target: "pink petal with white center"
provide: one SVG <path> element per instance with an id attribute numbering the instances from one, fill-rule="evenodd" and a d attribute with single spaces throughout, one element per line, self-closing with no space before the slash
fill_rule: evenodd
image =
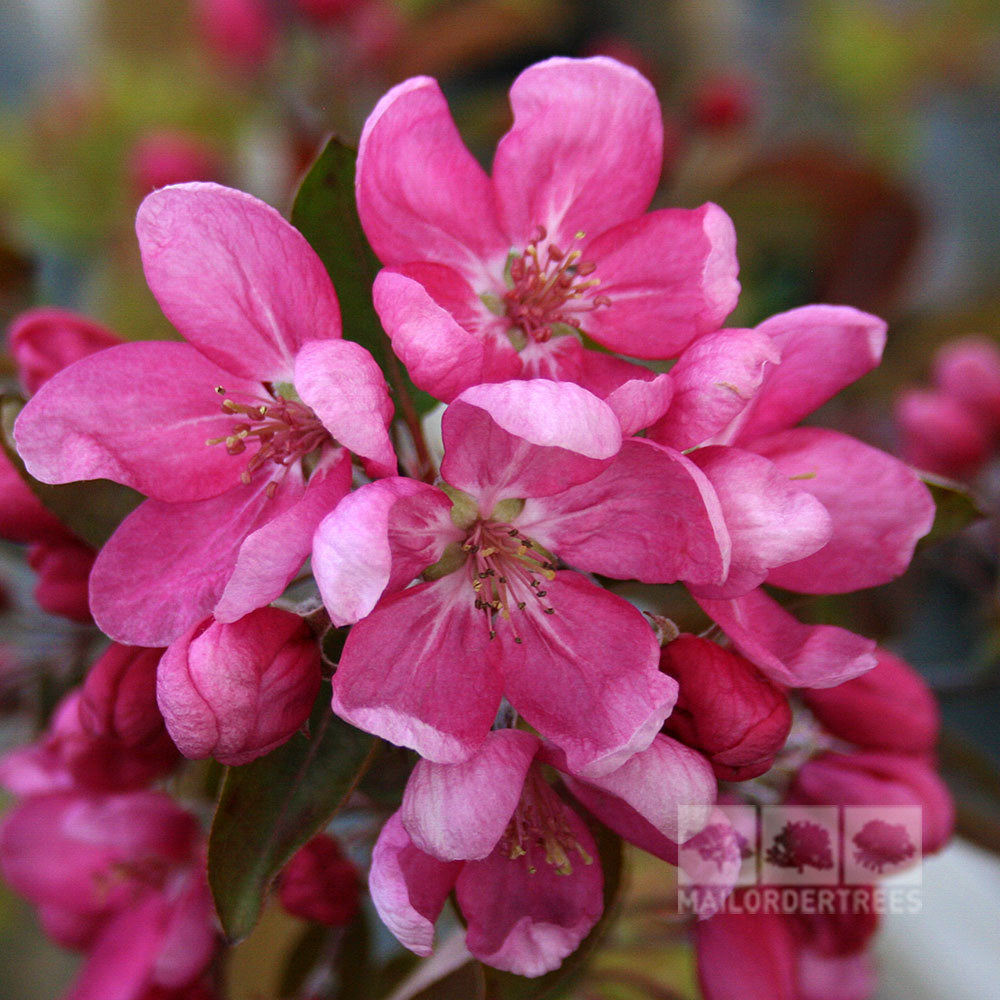
<path id="1" fill-rule="evenodd" d="M 694 450 L 689 457 L 708 477 L 718 498 L 732 543 L 731 571 L 725 582 L 717 586 L 692 587 L 699 595 L 718 599 L 740 596 L 763 583 L 770 569 L 810 555 L 825 545 L 832 535 L 832 521 L 823 504 L 786 475 L 774 464 L 754 453 L 721 446 L 711 446 Z"/>
<path id="2" fill-rule="evenodd" d="M 501 265 L 509 244 L 498 228 L 493 194 L 488 177 L 463 144 L 437 82 L 427 77 L 414 77 L 393 88 L 379 102 L 363 127 L 357 162 L 356 189 L 360 219 L 374 251 L 388 267 L 428 260 L 454 267 L 477 284 L 486 283 L 485 261 L 495 260 Z"/>
<path id="3" fill-rule="evenodd" d="M 652 630 L 636 607 L 576 574 L 563 571 L 545 585 L 544 597 L 530 598 L 523 613 L 513 608 L 509 622 L 495 619 L 505 694 L 529 724 L 566 753 L 568 769 L 582 776 L 607 774 L 650 745 L 677 698 L 677 682 L 659 671 L 659 648 Z M 542 605 L 554 608 L 553 614 L 542 613 Z"/>
<path id="4" fill-rule="evenodd" d="M 846 306 L 814 305 L 799 308 L 772 317 L 755 328 L 771 337 L 781 354 L 781 364 L 767 370 L 763 384 L 730 443 L 745 443 L 757 437 L 790 427 L 879 364 L 886 337 L 886 323 L 877 317 Z"/>
<path id="5" fill-rule="evenodd" d="M 295 358 L 294 385 L 303 402 L 308 405 L 339 444 L 366 460 L 366 467 L 372 477 L 394 475 L 397 470 L 397 460 L 387 429 L 393 414 L 393 407 L 383 375 L 371 354 L 361 345 L 345 339 L 307 342 Z"/>
<path id="6" fill-rule="evenodd" d="M 462 867 L 461 862 L 442 862 L 414 846 L 397 812 L 386 822 L 374 846 L 369 882 L 372 901 L 382 921 L 404 946 L 422 956 L 430 955 L 433 947 L 434 925 Z"/>
<path id="7" fill-rule="evenodd" d="M 368 617 L 357 623 L 349 633 L 333 683 L 333 710 L 348 722 L 398 745 L 410 747 L 429 760 L 455 764 L 468 759 L 479 750 L 493 722 L 502 694 L 500 673 L 496 666 L 497 644 L 490 642 L 481 611 L 474 610 L 474 591 L 461 570 L 438 581 L 417 586 L 385 598 Z"/>
<path id="8" fill-rule="evenodd" d="M 731 329 L 705 335 L 686 349 L 670 372 L 675 388 L 672 404 L 664 419 L 650 429 L 649 437 L 654 441 L 683 451 L 700 445 L 724 431 L 750 405 L 764 378 L 765 369 L 780 362 L 780 354 L 770 336 L 755 330 Z"/>
<path id="9" fill-rule="evenodd" d="M 584 258 L 597 266 L 592 277 L 600 281 L 593 294 L 607 297 L 611 303 L 580 314 L 581 328 L 602 346 L 636 357 L 662 359 L 676 356 L 696 337 L 716 330 L 736 305 L 739 289 L 735 231 L 731 220 L 719 206 L 709 203 L 695 210 L 663 209 L 619 225 L 597 237 L 584 248 Z"/>
<path id="10" fill-rule="evenodd" d="M 892 456 L 852 438 L 829 429 L 802 427 L 753 441 L 751 449 L 774 463 L 781 472 L 819 500 L 832 517 L 832 534 L 828 543 L 815 554 L 772 570 L 767 581 L 777 586 L 807 593 L 846 592 L 882 584 L 901 574 L 908 566 L 917 541 L 931 529 L 936 510 L 928 489 L 910 468 Z"/>
<path id="11" fill-rule="evenodd" d="M 267 381 L 292 382 L 295 355 L 306 342 L 341 337 L 339 304 L 325 267 L 304 238 L 273 208 L 246 193 L 210 183 L 188 183 L 161 188 L 146 197 L 139 209 L 136 226 L 147 282 L 165 315 L 188 341 L 212 361 L 236 375 Z"/>
<path id="12" fill-rule="evenodd" d="M 539 225 L 547 229 L 548 238 L 567 251 L 579 230 L 591 237 L 645 211 L 659 182 L 662 157 L 662 118 L 654 89 L 636 70 L 603 56 L 587 59 L 553 58 L 529 67 L 516 79 L 509 93 L 515 124 L 498 144 L 493 166 L 493 181 L 503 226 L 515 246 L 524 247 Z"/>
<path id="13" fill-rule="evenodd" d="M 377 277 L 373 289 L 375 307 L 392 343 L 394 351 L 403 362 L 415 385 L 439 399 L 448 402 L 465 389 L 480 383 L 508 379 L 520 374 L 521 365 L 513 348 L 503 351 L 458 323 L 452 314 L 432 297 L 421 283 L 401 273 L 383 270 Z"/>
<path id="14" fill-rule="evenodd" d="M 239 482 L 249 455 L 228 456 L 224 444 L 208 445 L 206 441 L 232 434 L 236 420 L 222 411 L 215 388 L 221 385 L 238 401 L 259 402 L 265 393 L 260 383 L 232 377 L 188 345 L 171 342 L 140 342 L 120 345 L 83 358 L 47 381 L 21 412 L 15 426 L 15 441 L 30 473 L 42 482 L 56 483 L 103 478 L 124 484 L 158 500 L 184 502 L 216 496 Z"/>
<path id="15" fill-rule="evenodd" d="M 566 956 L 572 953 L 597 922 L 603 910 L 603 875 L 595 842 L 582 819 L 546 786 L 547 808 L 564 822 L 567 835 L 579 846 L 565 850 L 573 871 L 563 875 L 546 858 L 545 849 L 533 840 L 526 844 L 526 855 L 512 860 L 500 846 L 485 859 L 464 864 L 455 885 L 457 900 L 468 925 L 466 943 L 472 955 L 488 965 L 523 976 L 536 977 L 558 967 Z"/>
<path id="16" fill-rule="evenodd" d="M 301 568 L 310 553 L 314 534 L 320 522 L 350 490 L 352 474 L 350 456 L 338 448 L 326 456 L 310 477 L 301 498 L 286 509 L 276 508 L 265 522 L 249 531 L 237 552 L 235 564 L 212 613 L 221 622 L 231 622 L 279 597 Z M 289 473 L 289 478 L 298 478 L 298 471 Z"/>
<path id="17" fill-rule="evenodd" d="M 364 485 L 346 496 L 321 523 L 314 536 L 312 568 L 325 606 L 335 626 L 352 624 L 370 613 L 384 593 L 402 589 L 424 570 L 439 559 L 448 543 L 460 541 L 463 537 L 450 518 L 451 500 L 438 488 L 405 477 L 392 477 Z"/>
<path id="18" fill-rule="evenodd" d="M 146 501 L 124 520 L 99 554 L 91 575 L 91 608 L 102 631 L 118 641 L 131 645 L 166 646 L 195 622 L 207 616 L 223 596 L 236 567 L 242 545 L 252 533 L 293 508 L 302 498 L 306 487 L 297 468 L 287 470 L 273 499 L 266 496 L 270 478 L 261 474 L 248 485 L 241 485 L 216 498 L 184 504 L 169 504 L 154 500 Z M 264 605 L 276 595 L 269 595 L 260 602 Z"/>
<path id="19" fill-rule="evenodd" d="M 575 384 L 538 379 L 476 386 L 463 392 L 446 410 L 441 423 L 445 454 L 440 473 L 448 483 L 477 497 L 484 515 L 490 513 L 495 503 L 504 498 L 549 496 L 597 476 L 621 447 L 622 435 L 617 416 L 603 401 Z"/>
<path id="20" fill-rule="evenodd" d="M 59 371 L 80 359 L 96 352 L 123 343 L 120 337 L 84 316 L 62 309 L 43 307 L 23 312 L 11 325 L 8 335 L 9 350 L 17 365 L 19 380 L 29 395 L 36 393 L 43 383 Z"/>
<path id="21" fill-rule="evenodd" d="M 683 579 L 697 584 L 722 582 L 729 568 L 730 539 L 716 494 L 705 475 L 689 458 L 641 439 L 625 440 L 619 453 L 600 476 L 550 497 L 528 499 L 516 522 L 519 530 L 579 569 L 618 578 L 660 583 Z"/>
<path id="22" fill-rule="evenodd" d="M 438 764 L 425 760 L 418 761 L 407 783 L 400 813 L 403 823 L 416 846 L 443 861 L 485 858 L 496 847 L 520 801 L 525 778 L 539 747 L 538 738 L 520 730 L 504 729 L 490 732 L 478 753 L 467 762 L 455 764 Z"/>
<path id="23" fill-rule="evenodd" d="M 778 683 L 793 687 L 831 687 L 861 674 L 877 665 L 875 642 L 835 626 L 803 624 L 760 589 L 738 598 L 729 600 L 713 600 L 698 598 L 698 602 L 725 632 L 739 652 L 756 665 L 767 676 Z"/>

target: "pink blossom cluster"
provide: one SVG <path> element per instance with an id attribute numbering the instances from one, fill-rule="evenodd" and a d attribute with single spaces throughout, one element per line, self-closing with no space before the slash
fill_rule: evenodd
<path id="1" fill-rule="evenodd" d="M 371 294 L 387 336 L 414 383 L 444 405 L 439 474 L 417 479 L 397 456 L 392 397 L 377 363 L 352 335 L 322 261 L 278 212 L 246 194 L 204 182 L 164 187 L 145 198 L 136 225 L 147 284 L 185 342 L 130 342 L 84 352 L 37 387 L 15 425 L 16 445 L 31 475 L 45 483 L 108 478 L 146 496 L 98 553 L 89 581 L 90 611 L 114 642 L 157 652 L 114 652 L 142 671 L 139 700 L 89 708 L 87 689 L 120 668 L 97 664 L 80 695 L 70 695 L 42 743 L 8 762 L 10 787 L 26 797 L 7 822 L 4 844 L 18 846 L 21 825 L 65 825 L 68 810 L 108 811 L 165 807 L 158 793 L 136 790 L 173 764 L 163 728 L 183 755 L 239 766 L 276 748 L 302 726 L 324 681 L 315 632 L 281 595 L 310 586 L 346 640 L 332 679 L 332 710 L 345 721 L 421 756 L 374 848 L 369 889 L 381 917 L 407 948 L 429 955 L 437 918 L 452 890 L 467 925 L 466 946 L 484 963 L 532 977 L 557 967 L 594 927 L 605 904 L 594 820 L 673 864 L 680 845 L 711 821 L 719 783 L 757 780 L 781 754 L 792 725 L 791 688 L 832 733 L 850 714 L 830 691 L 863 708 L 846 738 L 864 748 L 871 716 L 884 717 L 875 643 L 834 625 L 803 624 L 763 587 L 826 595 L 879 585 L 902 573 L 935 514 L 929 493 L 908 465 L 849 436 L 799 422 L 879 362 L 887 328 L 878 318 L 845 306 L 807 305 L 747 329 L 723 327 L 739 293 L 733 224 L 718 206 L 647 211 L 660 177 L 662 122 L 654 90 L 638 72 L 607 58 L 552 59 L 525 70 L 510 89 L 513 120 L 487 175 L 463 145 L 436 82 L 422 77 L 399 84 L 378 103 L 362 133 L 355 181 L 360 220 L 382 265 Z M 813 759 L 798 772 L 795 795 L 923 795 L 928 765 L 915 744 Z M 193 834 L 148 876 L 134 874 L 133 850 L 159 859 L 161 846 L 114 846 L 74 874 L 127 868 L 128 902 L 87 912 L 88 935 L 64 938 L 89 947 L 127 909 L 162 913 L 200 869 Z M 682 584 L 725 636 L 724 644 L 685 634 L 663 647 L 649 620 L 609 583 Z M 43 871 L 46 858 L 8 861 L 7 878 L 44 908 L 51 899 L 19 870 Z M 160 936 L 142 981 L 170 987 L 158 970 L 172 952 Z M 282 884 L 290 899 L 321 865 L 307 858 Z M 117 776 L 96 800 L 95 773 Z M 894 732 L 913 728 L 904 711 Z"/>

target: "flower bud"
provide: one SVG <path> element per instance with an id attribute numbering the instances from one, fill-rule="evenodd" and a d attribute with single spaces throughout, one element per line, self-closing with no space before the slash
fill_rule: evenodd
<path id="1" fill-rule="evenodd" d="M 679 682 L 678 700 L 663 730 L 709 758 L 718 779 L 731 781 L 747 780 L 766 772 L 787 738 L 791 725 L 791 713 L 787 697 L 780 689 L 761 675 L 748 660 L 712 642 L 690 635 L 681 635 L 662 650 L 660 668 Z"/>
<path id="2" fill-rule="evenodd" d="M 292 859 L 281 874 L 279 884 L 279 896 L 282 906 L 293 915 L 329 926 L 345 926 L 353 919 L 360 905 L 359 876 L 355 865 L 344 856 L 336 840 L 326 835 L 319 835 L 307 843 Z"/>
<path id="3" fill-rule="evenodd" d="M 96 352 L 123 343 L 119 337 L 86 317 L 61 309 L 42 307 L 22 313 L 12 325 L 9 332 L 9 349 L 17 364 L 20 381 L 27 392 L 33 395 L 52 376 L 74 362 Z"/>
<path id="4" fill-rule="evenodd" d="M 141 197 L 158 188 L 173 184 L 194 181 L 217 181 L 222 173 L 221 165 L 213 150 L 197 137 L 183 132 L 159 131 L 143 136 L 132 149 L 129 166 L 132 184 L 136 194 Z"/>
<path id="5" fill-rule="evenodd" d="M 939 726 L 938 710 L 932 694 L 920 676 L 906 662 L 884 650 L 878 649 L 876 667 L 858 677 L 831 688 L 801 690 L 802 697 L 819 722 L 833 735 L 864 748 L 919 754 L 933 750 Z"/>
<path id="6" fill-rule="evenodd" d="M 967 337 L 945 345 L 935 357 L 934 380 L 941 390 L 961 404 L 979 419 L 992 434 L 1000 430 L 1000 350 L 995 343 L 981 337 Z"/>
<path id="7" fill-rule="evenodd" d="M 896 418 L 902 432 L 902 453 L 905 459 L 916 467 L 942 475 L 961 479 L 975 474 L 989 454 L 990 446 L 988 430 L 973 412 L 951 396 L 939 390 L 923 390 L 911 389 L 902 394 L 895 406 Z"/>
<path id="8" fill-rule="evenodd" d="M 195 759 L 211 756 L 228 766 L 245 763 L 282 744 L 306 721 L 320 685 L 320 652 L 312 635 L 300 616 L 267 606 L 233 623 L 219 623 L 210 618 L 190 630 L 167 649 L 158 668 L 157 699 L 171 736 L 183 755 Z"/>
<path id="9" fill-rule="evenodd" d="M 89 576 L 96 554 L 90 547 L 67 535 L 62 541 L 39 541 L 28 550 L 28 562 L 39 578 L 34 593 L 35 599 L 41 608 L 49 613 L 84 623 L 92 621 L 88 594 Z"/>
<path id="10" fill-rule="evenodd" d="M 28 543 L 43 540 L 61 540 L 67 537 L 68 532 L 58 519 L 44 507 L 21 477 L 4 452 L 0 449 L 0 537 L 16 543 Z"/>
<path id="11" fill-rule="evenodd" d="M 268 59 L 276 44 L 276 29 L 262 0 L 196 0 L 196 13 L 199 30 L 205 47 L 227 65 L 237 70 L 251 72 Z"/>

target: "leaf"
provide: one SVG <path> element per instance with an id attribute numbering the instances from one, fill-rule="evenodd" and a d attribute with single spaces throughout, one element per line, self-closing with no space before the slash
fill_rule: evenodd
<path id="1" fill-rule="evenodd" d="M 358 217 L 354 186 L 357 152 L 335 136 L 330 138 L 306 175 L 295 198 L 291 215 L 292 224 L 302 233 L 323 262 L 334 284 L 342 312 L 344 338 L 359 343 L 370 351 L 384 371 L 391 386 L 404 388 L 419 415 L 437 406 L 437 401 L 415 387 L 392 352 L 388 338 L 383 330 L 372 301 L 372 285 L 381 265 L 371 249 Z"/>
<path id="2" fill-rule="evenodd" d="M 25 404 L 24 399 L 11 395 L 5 395 L 0 398 L 0 416 L 3 449 L 16 471 L 46 509 L 54 515 L 79 539 L 96 549 L 100 549 L 121 523 L 144 499 L 141 494 L 127 487 L 102 479 L 55 485 L 41 483 L 28 473 L 14 443 L 13 428 L 16 417 Z"/>
<path id="3" fill-rule="evenodd" d="M 263 898 L 273 878 L 301 846 L 324 827 L 341 808 L 376 755 L 380 741 L 335 717 L 329 707 L 330 691 L 324 686 L 309 719 L 309 736 L 299 732 L 274 752 L 243 766 L 227 768 L 209 839 L 209 880 L 222 927 L 232 941 L 247 936 L 259 917 Z"/>
<path id="4" fill-rule="evenodd" d="M 986 512 L 982 510 L 975 499 L 963 485 L 945 478 L 921 471 L 919 475 L 930 491 L 936 507 L 935 518 L 930 532 L 919 541 L 920 548 L 930 545 L 952 536 L 974 521 L 987 516 Z"/>
<path id="5" fill-rule="evenodd" d="M 559 968 L 538 978 L 527 978 L 485 967 L 486 991 L 485 1000 L 543 1000 L 559 995 L 583 969 L 587 960 L 595 950 L 617 916 L 619 898 L 623 885 L 623 862 L 624 850 L 622 838 L 594 822 L 589 825 L 596 842 L 604 876 L 604 910 L 600 919 L 575 952 L 566 958 Z"/>

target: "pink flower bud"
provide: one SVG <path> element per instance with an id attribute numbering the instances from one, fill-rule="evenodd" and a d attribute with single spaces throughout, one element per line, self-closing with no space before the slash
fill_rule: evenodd
<path id="1" fill-rule="evenodd" d="M 4 452 L 0 449 L 0 537 L 16 543 L 26 543 L 44 540 L 61 540 L 67 536 L 67 531 L 58 519 L 45 508 L 23 480 Z"/>
<path id="2" fill-rule="evenodd" d="M 823 689 L 803 689 L 801 695 L 810 709 L 823 726 L 834 735 L 864 748 L 919 754 L 933 750 L 939 726 L 938 710 L 933 696 L 921 677 L 904 661 L 881 648 L 877 653 L 877 666 L 865 674 L 834 687 Z"/>
<path id="3" fill-rule="evenodd" d="M 221 178 L 222 168 L 217 156 L 204 142 L 195 136 L 180 132 L 161 131 L 146 135 L 137 142 L 132 151 L 130 162 L 130 172 L 135 193 L 141 198 L 153 190 L 172 184 L 193 181 L 216 181 Z"/>
<path id="4" fill-rule="evenodd" d="M 295 0 L 295 5 L 303 16 L 321 24 L 334 23 L 343 19 L 364 4 L 367 0 Z"/>
<path id="5" fill-rule="evenodd" d="M 270 607 L 257 610 L 233 623 L 220 623 L 210 619 L 194 627 L 169 647 L 158 666 L 157 699 L 171 736 L 185 757 L 196 759 L 212 756 L 228 766 L 245 763 L 284 743 L 307 719 L 320 685 L 320 655 L 312 634 L 299 616 Z"/>
<path id="6" fill-rule="evenodd" d="M 750 119 L 753 110 L 754 98 L 752 87 L 748 79 L 734 75 L 718 75 L 703 81 L 694 96 L 692 107 L 693 118 L 700 127 L 712 132 L 727 132 L 745 127 Z"/>
<path id="7" fill-rule="evenodd" d="M 896 418 L 902 432 L 902 454 L 907 461 L 918 468 L 950 477 L 962 479 L 975 474 L 990 453 L 989 430 L 980 419 L 962 403 L 943 391 L 910 389 L 901 395 L 895 406 Z"/>
<path id="8" fill-rule="evenodd" d="M 293 915 L 329 926 L 346 926 L 358 911 L 360 901 L 358 871 L 352 862 L 344 856 L 336 840 L 326 835 L 321 835 L 312 839 L 293 857 L 280 876 L 279 895 L 282 906 Z"/>
<path id="9" fill-rule="evenodd" d="M 690 635 L 681 635 L 662 650 L 660 668 L 679 681 L 679 696 L 672 713 L 666 720 L 664 731 L 707 756 L 717 776 L 722 780 L 737 781 L 753 778 L 767 770 L 788 736 L 791 724 L 791 712 L 786 695 L 758 672 L 748 660 L 709 641 Z"/>
<path id="10" fill-rule="evenodd" d="M 934 367 L 934 379 L 939 388 L 965 407 L 981 421 L 992 435 L 1000 429 L 1000 348 L 994 343 L 981 337 L 968 337 L 946 344 L 937 354 Z"/>
<path id="11" fill-rule="evenodd" d="M 27 392 L 32 395 L 52 376 L 74 362 L 98 351 L 122 343 L 119 337 L 86 317 L 61 309 L 43 307 L 26 311 L 14 321 L 9 332 L 9 349 L 17 364 L 20 381 Z"/>
<path id="12" fill-rule="evenodd" d="M 217 57 L 232 68 L 243 71 L 252 71 L 271 56 L 276 40 L 276 29 L 262 0 L 195 0 L 197 23 L 205 46 Z"/>
<path id="13" fill-rule="evenodd" d="M 61 541 L 39 541 L 28 550 L 28 562 L 39 578 L 33 595 L 40 607 L 47 612 L 84 623 L 92 621 L 88 591 L 89 576 L 96 554 L 90 547 L 68 535 Z"/>

